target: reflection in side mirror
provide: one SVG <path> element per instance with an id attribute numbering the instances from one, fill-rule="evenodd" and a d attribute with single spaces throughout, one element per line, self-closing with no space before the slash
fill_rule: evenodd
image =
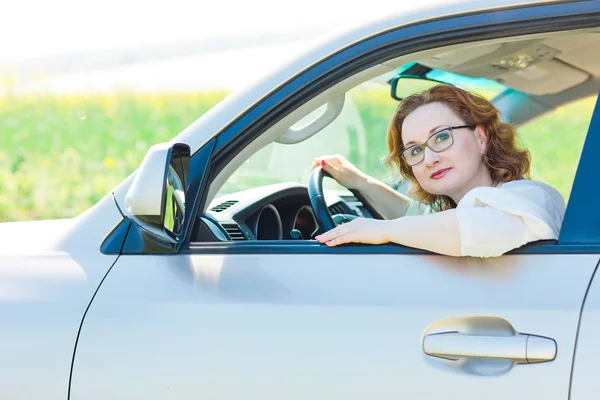
<path id="1" fill-rule="evenodd" d="M 186 149 L 174 146 L 171 151 L 171 155 L 165 179 L 165 194 L 163 216 L 163 225 L 166 230 L 178 237 L 181 233 L 185 217 L 185 198 L 186 190 L 187 172 L 189 165 L 189 147 Z"/>
<path id="2" fill-rule="evenodd" d="M 449 85 L 448 83 L 413 75 L 402 75 L 402 74 L 392 79 L 390 83 L 391 85 L 391 97 L 400 101 L 413 94 L 424 91 L 440 84 Z"/>

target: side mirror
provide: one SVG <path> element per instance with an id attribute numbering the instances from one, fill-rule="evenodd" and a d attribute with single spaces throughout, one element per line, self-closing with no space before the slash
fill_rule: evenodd
<path id="1" fill-rule="evenodd" d="M 186 216 L 185 200 L 188 186 L 188 175 L 190 155 L 190 147 L 185 144 L 161 144 L 152 146 L 144 158 L 125 197 L 126 214 L 144 229 L 160 236 L 176 241 L 181 233 Z"/>
<path id="2" fill-rule="evenodd" d="M 415 93 L 421 92 L 440 84 L 452 86 L 446 82 L 439 81 L 432 79 L 416 75 L 406 75 L 400 74 L 392 79 L 390 82 L 391 88 L 391 97 L 399 101 Z"/>

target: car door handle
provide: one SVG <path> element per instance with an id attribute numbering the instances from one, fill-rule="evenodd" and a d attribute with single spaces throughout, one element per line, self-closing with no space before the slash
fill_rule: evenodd
<path id="1" fill-rule="evenodd" d="M 423 342 L 423 351 L 430 356 L 455 360 L 466 357 L 473 358 L 506 359 L 511 360 L 516 363 L 523 364 L 545 362 L 554 360 L 557 352 L 557 345 L 553 339 L 540 336 L 524 334 L 518 334 L 507 336 L 488 336 L 468 334 L 464 334 L 457 332 L 444 332 L 425 335 Z"/>

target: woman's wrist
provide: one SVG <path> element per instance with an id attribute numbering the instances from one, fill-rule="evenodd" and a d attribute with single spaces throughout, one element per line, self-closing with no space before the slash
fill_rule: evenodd
<path id="1" fill-rule="evenodd" d="M 372 186 L 374 179 L 368 175 L 365 174 L 361 174 L 356 177 L 355 183 L 351 189 L 354 189 L 359 191 L 365 193 L 369 192 L 369 188 L 372 187 Z"/>
<path id="2" fill-rule="evenodd" d="M 394 219 L 386 220 L 381 221 L 386 223 L 382 227 L 384 238 L 389 242 L 400 244 L 404 244 L 403 240 L 405 233 L 405 226 L 403 218 L 398 218 Z"/>

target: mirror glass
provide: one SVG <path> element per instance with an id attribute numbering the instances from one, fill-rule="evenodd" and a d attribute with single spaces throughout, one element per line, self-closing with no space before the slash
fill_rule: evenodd
<path id="1" fill-rule="evenodd" d="M 165 184 L 164 214 L 164 228 L 170 232 L 177 236 L 182 232 L 183 224 L 185 220 L 185 207 L 187 168 L 189 164 L 189 152 L 181 151 L 177 148 L 173 147 L 166 175 Z"/>
<path id="2" fill-rule="evenodd" d="M 423 91 L 429 89 L 434 86 L 447 83 L 444 83 L 419 77 L 400 76 L 400 77 L 395 78 L 391 88 L 392 90 L 392 97 L 398 100 L 401 100 L 415 93 Z"/>

